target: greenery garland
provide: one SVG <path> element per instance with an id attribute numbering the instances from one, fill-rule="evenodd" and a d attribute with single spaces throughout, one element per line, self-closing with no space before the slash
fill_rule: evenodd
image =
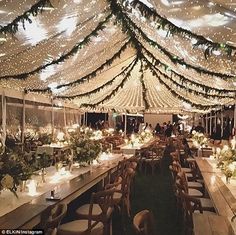
<path id="1" fill-rule="evenodd" d="M 108 0 L 110 3 L 111 9 L 113 14 L 116 14 L 117 20 L 121 25 L 124 31 L 130 36 L 135 47 L 137 51 L 141 51 L 144 48 L 140 42 L 136 39 L 135 30 L 139 32 L 144 39 L 148 39 L 148 38 L 138 26 L 123 12 L 122 7 L 117 4 L 114 0 Z M 183 76 L 172 70 L 171 71 L 183 81 L 186 81 L 194 83 L 193 84 L 203 88 L 204 91 L 208 92 L 211 90 L 218 92 L 220 94 L 224 92 L 236 92 L 235 90 L 231 90 L 221 89 L 211 88 L 207 86 L 199 84 L 198 82 L 192 82 L 190 79 L 186 78 Z M 171 60 L 171 61 L 175 63 L 177 62 L 183 65 L 183 64 L 186 65 L 186 63 L 176 57 L 172 56 L 169 52 L 156 43 L 150 39 L 151 43 L 152 46 L 154 42 L 155 48 L 157 47 L 161 49 Z M 197 72 L 202 73 L 206 73 L 213 76 L 218 76 L 222 78 L 228 78 L 232 76 L 230 75 L 222 74 L 209 71 L 205 70 L 201 68 L 190 65 L 187 64 L 187 66 L 194 68 Z M 168 67 L 167 65 L 158 60 L 162 66 Z M 216 95 L 210 95 L 212 96 L 219 97 Z M 210 96 L 209 94 L 208 97 Z"/>
<path id="2" fill-rule="evenodd" d="M 97 73 L 103 70 L 106 66 L 110 66 L 113 62 L 115 59 L 120 58 L 121 53 L 124 51 L 125 51 L 129 44 L 131 44 L 131 39 L 129 39 L 110 59 L 106 60 L 106 62 L 99 66 L 97 69 L 81 78 L 72 82 L 71 82 L 64 84 L 59 85 L 54 88 L 55 89 L 59 89 L 65 87 L 73 86 L 79 84 L 81 84 L 95 77 L 96 77 Z M 50 92 L 51 90 L 51 88 L 49 86 L 48 88 L 42 89 L 29 89 L 26 91 L 37 92 Z"/>
<path id="3" fill-rule="evenodd" d="M 133 31 L 137 31 L 144 40 L 150 45 L 156 49 L 158 49 L 170 59 L 172 63 L 177 64 L 183 65 L 188 69 L 194 69 L 197 73 L 201 74 L 205 74 L 211 76 L 215 76 L 224 79 L 234 78 L 234 76 L 232 75 L 226 74 L 210 71 L 201 67 L 195 66 L 190 64 L 186 62 L 182 59 L 173 54 L 168 51 L 163 47 L 156 42 L 152 40 L 144 33 L 142 29 L 135 24 L 127 15 L 127 14 L 123 12 L 121 6 L 120 6 L 116 3 L 113 2 L 111 5 L 112 11 L 114 15 L 115 13 L 119 21 L 123 21 L 122 24 L 123 24 L 123 28 L 128 27 L 129 29 L 133 28 Z M 130 32 L 127 29 L 125 30 L 122 31 Z M 110 1 L 115 1 L 113 0 L 107 0 Z"/>
<path id="4" fill-rule="evenodd" d="M 126 72 L 131 70 L 132 69 L 132 65 L 135 61 L 135 59 L 119 73 L 114 77 L 110 80 L 100 86 L 95 89 L 91 90 L 91 91 L 80 94 L 78 94 L 71 96 L 56 96 L 56 98 L 63 99 L 72 99 L 81 97 L 88 96 L 92 94 L 97 93 L 101 90 L 105 88 L 105 87 L 110 85 L 115 81 L 117 77 L 122 76 L 124 76 Z"/>
<path id="5" fill-rule="evenodd" d="M 131 75 L 131 73 L 134 68 L 139 60 L 139 59 L 137 56 L 133 64 L 132 65 L 131 69 L 127 72 L 126 76 L 125 76 L 117 87 L 111 92 L 107 95 L 101 100 L 96 103 L 91 104 L 85 103 L 81 104 L 80 108 L 81 107 L 83 107 L 88 108 L 86 107 L 94 108 L 100 104 L 101 104 L 110 99 L 118 92 L 121 87 L 122 89 L 124 85 L 128 80 L 128 79 Z"/>
<path id="6" fill-rule="evenodd" d="M 142 87 L 142 95 L 144 103 L 145 109 L 146 110 L 147 110 L 151 107 L 150 106 L 148 102 L 147 95 L 147 90 L 144 80 L 144 73 L 143 66 L 143 62 L 141 59 L 140 63 L 141 62 L 140 70 L 139 72 L 141 73 L 140 80 Z"/>
<path id="7" fill-rule="evenodd" d="M 219 105 L 208 105 L 196 104 L 192 102 L 186 98 L 179 94 L 168 86 L 161 78 L 157 73 L 154 66 L 153 66 L 151 62 L 150 62 L 144 57 L 142 57 L 142 58 L 147 65 L 151 72 L 152 72 L 153 76 L 157 77 L 159 82 L 165 86 L 172 94 L 172 95 L 185 102 L 191 105 L 191 106 L 196 108 L 202 110 L 214 109 L 219 108 Z"/>
<path id="8" fill-rule="evenodd" d="M 186 36 L 191 39 L 195 39 L 198 41 L 192 46 L 197 47 L 202 46 L 202 45 L 206 46 L 205 53 L 204 51 L 205 58 L 206 58 L 211 55 L 214 50 L 220 50 L 226 52 L 228 56 L 229 55 L 231 56 L 235 54 L 236 47 L 228 45 L 224 43 L 213 42 L 205 38 L 204 36 L 195 34 L 188 30 L 182 28 L 175 25 L 171 22 L 157 13 L 154 9 L 150 9 L 149 7 L 139 0 L 134 0 L 131 4 L 133 7 L 138 8 L 143 16 L 150 19 L 151 18 L 153 19 L 159 24 L 158 29 L 163 28 L 161 29 L 167 28 L 169 34 L 178 34 L 186 37 Z"/>
<path id="9" fill-rule="evenodd" d="M 182 83 L 189 83 L 192 85 L 198 86 L 199 87 L 203 89 L 204 93 L 201 93 L 207 95 L 208 92 L 211 91 L 217 92 L 220 95 L 210 95 L 208 96 L 223 97 L 230 97 L 234 98 L 235 96 L 236 90 L 224 89 L 213 88 L 199 83 L 190 79 L 187 78 L 171 69 L 169 69 L 170 72 L 179 78 Z M 152 58 L 153 61 L 155 61 L 155 64 L 163 67 L 166 69 L 170 68 L 165 64 L 163 63 L 158 59 L 156 59 L 154 55 L 144 47 L 142 45 L 142 50 L 144 50 L 147 55 Z M 232 93 L 234 94 L 225 95 L 221 95 L 226 93 Z M 187 89 L 186 87 L 185 89 Z"/>
<path id="10" fill-rule="evenodd" d="M 34 45 L 29 46 L 25 49 L 24 50 L 19 52 L 15 54 L 10 55 L 7 59 L 2 59 L 1 62 L 4 62 L 6 60 L 10 60 L 8 59 L 14 58 L 19 55 L 26 52 L 27 51 L 33 50 L 34 48 L 44 45 L 46 43 L 50 42 L 52 39 L 53 41 L 57 38 L 61 37 L 66 31 L 67 30 L 63 30 L 59 32 L 54 35 L 50 36 L 50 37 L 39 42 Z M 87 19 L 84 21 L 77 24 L 76 25 L 76 30 L 79 26 L 80 27 L 94 19 L 97 15 L 96 14 L 92 16 L 88 19 Z M 108 12 L 106 8 L 102 13 L 106 13 Z"/>
<path id="11" fill-rule="evenodd" d="M 172 63 L 177 64 L 179 64 L 186 67 L 188 69 L 192 69 L 198 73 L 201 74 L 205 74 L 209 76 L 214 76 L 224 79 L 234 78 L 234 76 L 232 75 L 222 73 L 211 71 L 201 67 L 190 64 L 184 61 L 185 60 L 178 57 L 179 56 L 174 55 L 167 50 L 159 44 L 148 37 L 135 23 L 131 21 L 133 25 L 138 32 L 147 43 L 151 46 L 158 50 L 165 55 L 170 59 Z"/>
<path id="12" fill-rule="evenodd" d="M 40 72 L 45 69 L 49 66 L 54 64 L 58 64 L 65 61 L 67 59 L 76 54 L 81 48 L 89 43 L 90 43 L 92 37 L 96 37 L 98 36 L 98 32 L 104 29 L 105 28 L 105 24 L 109 21 L 112 16 L 111 12 L 105 19 L 104 21 L 99 22 L 96 28 L 80 42 L 77 43 L 70 51 L 63 55 L 59 58 L 41 66 L 37 68 L 32 71 L 20 74 L 14 75 L 9 75 L 1 76 L 0 79 L 6 79 L 10 78 L 17 79 L 25 79 L 29 76 Z"/>
<path id="13" fill-rule="evenodd" d="M 161 76 L 162 76 L 167 80 L 168 80 L 175 85 L 175 86 L 185 90 L 198 96 L 199 96 L 199 95 L 204 97 L 205 98 L 220 98 L 218 99 L 225 98 L 233 98 L 236 96 L 234 95 L 231 97 L 230 97 L 226 95 L 219 96 L 214 94 L 207 94 L 203 92 L 197 91 L 189 87 L 187 88 L 186 89 L 186 85 L 181 84 L 176 81 L 170 77 L 166 74 L 161 71 L 161 70 L 156 67 L 156 65 L 159 65 L 159 62 L 157 61 L 155 61 L 154 66 L 155 68 Z"/>
<path id="14" fill-rule="evenodd" d="M 49 0 L 39 0 L 37 3 L 32 6 L 31 7 L 29 10 L 25 11 L 22 15 L 18 16 L 10 23 L 4 26 L 0 26 L 0 34 L 5 34 L 7 33 L 14 34 L 18 31 L 19 23 L 22 23 L 23 28 L 25 31 L 25 21 L 32 23 L 32 21 L 30 18 L 31 14 L 33 16 L 37 16 L 39 12 L 43 12 L 43 8 L 46 4 L 52 6 Z"/>

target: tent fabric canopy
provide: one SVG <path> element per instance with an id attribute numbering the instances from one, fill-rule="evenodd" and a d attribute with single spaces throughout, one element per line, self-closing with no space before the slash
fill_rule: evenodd
<path id="1" fill-rule="evenodd" d="M 15 33 L 5 33 L 0 30 L 0 87 L 19 89 L 19 91 L 38 92 L 50 97 L 52 91 L 54 97 L 71 102 L 87 110 L 123 111 L 133 112 L 176 113 L 185 111 L 200 112 L 216 109 L 223 105 L 234 102 L 236 87 L 236 52 L 234 48 L 236 44 L 236 10 L 231 1 L 216 0 L 212 1 L 138 0 L 95 0 L 91 1 L 81 0 L 50 0 L 51 4 L 44 6 L 35 16 L 29 15 L 31 23 L 26 20 L 18 22 L 18 28 Z M 2 29 L 40 1 L 36 0 L 25 0 L 18 4 L 13 4 L 12 0 L 2 0 L 0 4 L 1 25 Z M 185 29 L 202 37 L 209 43 L 196 46 L 196 39 L 187 33 L 182 33 Z M 158 14 L 167 19 L 167 23 L 156 19 L 149 13 Z M 170 24 L 174 24 L 175 30 L 168 28 Z M 149 9 L 144 12 L 140 6 Z"/>

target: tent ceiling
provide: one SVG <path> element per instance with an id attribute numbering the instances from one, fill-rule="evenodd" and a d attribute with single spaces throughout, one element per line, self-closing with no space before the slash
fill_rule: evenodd
<path id="1" fill-rule="evenodd" d="M 182 64 L 173 62 L 163 51 L 151 45 L 135 30 L 136 37 L 143 47 L 142 53 L 145 54 L 143 69 L 139 60 L 130 75 L 124 80 L 126 73 L 117 76 L 121 71 L 127 68 L 135 60 L 137 51 L 129 44 L 119 57 L 92 76 L 80 83 L 76 81 L 94 71 L 111 58 L 130 40 L 127 32 L 123 32 L 120 25 L 115 24 L 116 17 L 114 16 L 106 23 L 106 27 L 96 35 L 91 38 L 90 42 L 64 61 L 58 64 L 54 64 L 32 74 L 25 79 L 15 79 L 10 76 L 28 73 L 68 53 L 98 26 L 99 22 L 103 22 L 110 13 L 110 8 L 108 0 L 95 0 L 91 1 L 81 0 L 51 0 L 55 8 L 45 7 L 43 12 L 34 17 L 30 17 L 32 23 L 25 22 L 25 30 L 20 22 L 18 31 L 14 34 L 0 34 L 0 77 L 8 76 L 8 78 L 0 80 L 0 87 L 14 88 L 23 91 L 27 89 L 46 89 L 50 87 L 55 97 L 66 98 L 78 105 L 86 104 L 86 108 L 92 110 L 101 110 L 99 109 L 139 112 L 147 108 L 144 102 L 148 102 L 148 112 L 162 112 L 199 111 L 202 107 L 197 107 L 198 104 L 208 106 L 233 102 L 236 88 L 235 78 L 224 79 L 204 73 L 198 73 L 195 69 L 189 68 Z M 174 24 L 213 41 L 236 46 L 236 5 L 231 1 L 214 0 L 210 1 L 162 0 L 141 0 L 148 6 L 155 10 Z M 174 56 L 183 60 L 189 65 L 213 72 L 236 76 L 236 54 L 229 56 L 217 49 L 213 50 L 213 54 L 206 59 L 203 47 L 193 48 L 193 40 L 187 39 L 181 35 L 168 35 L 166 29 L 156 30 L 157 24 L 151 19 L 145 18 L 137 7 L 132 9 L 123 7 L 125 13 L 143 32 L 150 39 L 156 42 Z M 0 25 L 4 26 L 26 11 L 40 0 L 25 0 L 16 5 L 12 0 L 1 0 L 0 5 Z M 166 68 L 158 67 L 151 55 L 165 64 Z M 189 101 L 197 105 L 192 108 L 185 104 Z M 152 71 L 147 68 L 149 63 L 155 64 Z M 140 69 L 144 75 L 142 84 Z M 184 76 L 188 81 L 182 79 L 179 75 Z M 231 90 L 231 92 L 222 92 L 222 90 Z M 158 80 L 154 73 L 161 77 Z M 66 85 L 73 82 L 74 86 Z M 56 90 L 57 85 L 63 85 Z M 133 1 L 127 0 L 128 4 Z"/>
<path id="2" fill-rule="evenodd" d="M 200 0 L 196 1 L 176 0 L 149 0 L 157 10 L 159 12 L 173 23 L 183 28 L 189 29 L 191 31 L 209 38 L 213 41 L 220 42 L 226 42 L 233 45 L 236 45 L 236 39 L 235 34 L 236 26 L 235 22 L 236 18 L 236 5 L 235 1 L 229 0 Z"/>

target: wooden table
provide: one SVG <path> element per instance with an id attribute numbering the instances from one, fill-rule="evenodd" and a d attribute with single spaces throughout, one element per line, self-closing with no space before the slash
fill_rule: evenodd
<path id="1" fill-rule="evenodd" d="M 194 235 L 232 235 L 234 234 L 231 226 L 225 217 L 216 215 L 211 215 L 196 213 L 193 214 L 193 215 Z"/>
<path id="2" fill-rule="evenodd" d="M 105 179 L 109 171 L 114 172 L 116 169 L 119 160 L 121 160 L 125 157 L 121 155 L 117 155 L 117 158 L 108 164 L 105 164 L 98 167 L 89 172 L 79 175 L 68 181 L 61 184 L 54 185 L 54 189 L 59 192 L 60 200 L 58 201 L 47 201 L 46 198 L 50 196 L 50 190 L 42 194 L 43 195 L 33 197 L 32 200 L 18 207 L 5 215 L 0 217 L 0 229 L 15 229 L 19 228 L 26 229 L 30 229 L 32 228 L 41 222 L 41 216 L 48 212 L 51 208 L 53 206 L 58 203 L 64 203 L 68 204 L 90 188 Z M 132 156 L 126 156 L 127 158 Z"/>
<path id="3" fill-rule="evenodd" d="M 123 144 L 119 146 L 116 146 L 121 149 L 124 154 L 131 154 L 135 155 L 136 154 L 136 150 L 137 151 L 147 148 L 152 144 L 155 142 L 155 138 L 154 138 L 150 140 L 146 143 L 134 146 L 126 144 Z"/>
<path id="4" fill-rule="evenodd" d="M 216 168 L 216 161 L 212 160 L 208 158 L 195 157 L 196 162 L 200 171 L 202 172 L 200 173 L 204 172 L 213 173 L 221 172 L 220 169 Z"/>
<path id="5" fill-rule="evenodd" d="M 48 154 L 49 155 L 54 155 L 56 153 L 64 151 L 70 148 L 69 147 L 68 145 L 63 146 L 65 145 L 61 145 L 51 144 L 52 145 L 47 145 L 37 146 L 36 154 L 43 154 L 44 152 Z"/>
<path id="6" fill-rule="evenodd" d="M 216 168 L 216 161 L 208 159 L 200 158 L 196 158 L 196 161 L 199 169 L 203 177 L 205 185 L 205 187 L 213 203 L 214 207 L 216 211 L 219 215 L 224 216 L 231 225 L 236 235 L 236 220 L 232 221 L 231 223 L 231 219 L 236 211 L 236 183 L 235 179 L 231 184 L 226 184 L 226 178 L 218 168 Z"/>

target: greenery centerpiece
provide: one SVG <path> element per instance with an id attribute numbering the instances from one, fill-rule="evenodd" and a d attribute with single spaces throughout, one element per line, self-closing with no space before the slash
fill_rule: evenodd
<path id="1" fill-rule="evenodd" d="M 101 145 L 99 142 L 99 141 L 89 139 L 88 136 L 78 137 L 78 138 L 74 138 L 72 143 L 72 147 L 74 151 L 75 154 L 74 155 L 75 160 L 79 162 L 80 163 L 84 163 L 91 164 L 93 160 L 95 160 L 98 156 L 101 150 Z"/>
<path id="2" fill-rule="evenodd" d="M 29 163 L 25 160 L 24 155 L 23 153 L 19 152 L 16 153 L 9 149 L 6 149 L 0 156 L 0 191 L 5 190 L 10 190 L 16 197 L 17 195 L 17 187 L 24 181 L 28 180 L 31 176 L 33 173 L 33 171 Z"/>
<path id="3" fill-rule="evenodd" d="M 51 162 L 50 161 L 50 156 L 45 152 L 43 152 L 43 154 L 38 155 L 37 160 L 38 168 L 41 169 L 42 182 L 44 183 L 46 182 L 45 177 L 46 173 L 45 169 L 50 166 Z"/>

